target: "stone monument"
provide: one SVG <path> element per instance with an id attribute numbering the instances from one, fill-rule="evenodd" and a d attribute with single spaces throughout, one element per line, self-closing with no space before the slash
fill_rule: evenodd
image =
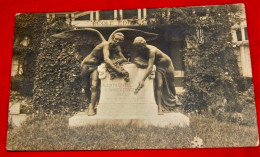
<path id="1" fill-rule="evenodd" d="M 77 114 L 69 119 L 69 126 L 73 127 L 90 125 L 105 124 L 113 124 L 122 125 L 135 124 L 141 126 L 146 126 L 150 125 L 162 127 L 169 126 L 178 126 L 183 127 L 189 125 L 189 118 L 181 113 L 166 113 L 163 115 L 158 115 L 158 107 L 155 101 L 154 94 L 154 80 L 155 76 L 156 66 L 154 66 L 152 71 L 145 83 L 144 87 L 140 90 L 138 94 L 134 94 L 135 89 L 138 85 L 140 79 L 143 75 L 145 69 L 140 69 L 134 64 L 126 64 L 122 67 L 129 73 L 130 82 L 126 82 L 124 79 L 116 78 L 111 80 L 110 75 L 106 70 L 106 66 L 103 62 L 98 68 L 99 78 L 101 81 L 100 97 L 99 102 L 97 106 L 97 114 L 94 116 L 88 116 L 85 112 L 81 112 Z"/>
<path id="2" fill-rule="evenodd" d="M 64 39 L 82 39 L 82 41 L 93 41 L 95 48 L 84 59 L 81 63 L 81 75 L 83 91 L 90 102 L 87 111 L 78 114 L 69 119 L 69 126 L 81 126 L 93 124 L 121 124 L 126 125 L 132 123 L 140 125 L 145 125 L 166 126 L 175 125 L 182 126 L 189 125 L 189 118 L 180 113 L 163 113 L 163 106 L 174 107 L 178 105 L 176 97 L 173 74 L 174 70 L 171 59 L 165 54 L 158 49 L 151 45 L 147 45 L 146 41 L 152 40 L 157 38 L 158 34 L 146 32 L 140 30 L 127 28 L 121 28 L 117 29 L 111 34 L 107 41 L 104 37 L 98 30 L 90 28 L 80 29 L 67 31 L 53 35 L 53 37 Z M 122 64 L 127 61 L 122 52 L 120 45 L 123 41 L 129 44 L 133 42 L 134 47 L 138 49 L 143 59 L 149 58 L 146 68 L 137 67 L 138 63 L 132 64 Z M 155 75 L 158 76 L 155 86 L 154 82 Z M 155 90 L 157 102 L 156 104 L 154 92 Z"/>

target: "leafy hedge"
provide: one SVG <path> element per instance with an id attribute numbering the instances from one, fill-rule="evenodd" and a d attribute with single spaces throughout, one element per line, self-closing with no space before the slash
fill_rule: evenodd
<path id="1" fill-rule="evenodd" d="M 244 125 L 255 125 L 257 124 L 256 113 L 256 109 L 254 97 L 254 93 L 253 86 L 246 91 L 242 92 L 239 92 L 237 99 L 237 103 L 230 102 L 224 101 L 226 102 L 220 102 L 210 106 L 210 111 L 215 118 L 221 121 L 233 122 L 236 123 Z"/>
<path id="2" fill-rule="evenodd" d="M 197 25 L 196 29 L 203 30 L 203 37 L 202 41 L 198 42 L 198 37 L 197 40 L 198 46 L 187 48 L 185 54 L 184 60 L 185 64 L 185 87 L 187 91 L 184 95 L 186 107 L 188 108 L 194 104 L 196 108 L 199 111 L 207 110 L 208 107 L 224 99 L 226 99 L 229 104 L 239 104 L 237 97 L 239 96 L 237 84 L 236 80 L 239 76 L 237 61 L 237 57 L 235 53 L 235 49 L 232 42 L 231 28 L 234 24 L 232 20 L 234 20 L 231 16 L 236 6 L 218 6 L 211 9 L 208 13 L 208 17 L 196 21 Z"/>
<path id="3" fill-rule="evenodd" d="M 237 57 L 235 53 L 235 47 L 232 42 L 231 28 L 235 23 L 239 23 L 241 19 L 236 15 L 242 11 L 241 5 L 227 5 L 223 6 L 211 6 L 206 8 L 202 7 L 188 8 L 172 8 L 167 11 L 169 11 L 170 19 L 166 16 L 162 17 L 162 15 L 166 13 L 166 9 L 161 9 L 161 12 L 156 12 L 153 16 L 157 18 L 149 23 L 154 27 L 162 26 L 166 29 L 179 28 L 177 33 L 181 34 L 182 38 L 186 43 L 186 47 L 182 51 L 184 55 L 185 75 L 184 87 L 186 92 L 182 96 L 186 111 L 191 111 L 196 110 L 200 112 L 207 110 L 209 106 L 216 104 L 217 102 L 226 99 L 230 103 L 239 104 L 238 100 L 239 94 L 238 82 L 239 74 L 237 62 Z"/>
<path id="4" fill-rule="evenodd" d="M 64 21 L 57 19 L 46 25 L 45 36 L 41 43 L 40 53 L 37 58 L 36 71 L 36 75 L 34 85 L 34 94 L 33 98 L 34 102 L 34 109 L 35 111 L 43 109 L 45 112 L 52 113 L 68 113 L 73 111 L 77 111 L 84 107 L 87 103 L 83 104 L 82 102 L 87 102 L 82 100 L 81 91 L 81 85 L 79 76 L 80 72 L 80 62 L 82 58 L 79 57 L 76 50 L 76 46 L 73 41 L 65 41 L 51 37 L 51 35 L 67 30 L 71 29 Z"/>

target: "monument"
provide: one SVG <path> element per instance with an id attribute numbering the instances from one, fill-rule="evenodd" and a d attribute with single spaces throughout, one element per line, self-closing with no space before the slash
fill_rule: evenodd
<path id="1" fill-rule="evenodd" d="M 163 110 L 172 110 L 180 105 L 176 95 L 174 83 L 174 69 L 170 58 L 157 48 L 151 45 L 147 45 L 146 41 L 154 39 L 159 35 L 134 29 L 124 28 L 117 29 L 112 33 L 107 42 L 100 32 L 94 29 L 88 28 L 87 29 L 66 31 L 52 36 L 65 39 L 79 37 L 96 42 L 96 46 L 86 58 L 81 62 L 81 77 L 83 90 L 90 102 L 86 111 L 77 114 L 69 119 L 69 126 L 73 127 L 80 126 L 102 124 L 116 124 L 121 125 L 134 124 L 142 126 L 152 125 L 164 127 L 167 126 L 185 126 L 189 125 L 189 118 L 182 114 L 174 112 L 164 113 Z M 120 44 L 123 42 L 128 42 L 136 47 L 140 54 L 135 61 L 135 64 L 127 62 L 126 58 L 122 55 Z"/>
<path id="2" fill-rule="evenodd" d="M 124 69 L 129 73 L 130 82 L 127 82 L 123 79 L 118 78 L 111 80 L 110 75 L 106 70 L 106 65 L 102 64 L 98 67 L 99 77 L 101 81 L 101 90 L 99 103 L 97 106 L 97 114 L 93 116 L 88 116 L 85 112 L 81 112 L 77 114 L 69 119 L 69 126 L 73 127 L 91 125 L 106 124 L 110 124 L 125 125 L 132 124 L 140 126 L 146 126 L 150 125 L 162 127 L 169 126 L 178 126 L 183 127 L 189 125 L 189 118 L 182 114 L 173 112 L 162 115 L 158 115 L 158 107 L 155 101 L 154 92 L 154 82 L 156 66 L 153 66 L 152 72 L 149 76 L 145 83 L 144 87 L 140 90 L 138 94 L 134 94 L 135 89 L 138 85 L 140 77 L 144 74 L 145 69 L 138 68 L 134 63 L 123 65 Z"/>
<path id="3" fill-rule="evenodd" d="M 87 115 L 92 116 L 96 114 L 94 109 L 98 103 L 98 99 L 100 91 L 100 81 L 98 80 L 98 76 L 97 67 L 103 62 L 109 66 L 108 70 L 110 71 L 111 76 L 124 78 L 128 80 L 129 73 L 123 69 L 121 65 L 122 63 L 127 61 L 125 57 L 123 56 L 120 44 L 124 41 L 132 42 L 133 39 L 141 34 L 147 40 L 151 40 L 157 38 L 158 34 L 146 32 L 139 30 L 127 28 L 122 28 L 116 29 L 109 37 L 106 41 L 104 37 L 98 30 L 90 28 L 85 29 L 80 29 L 67 31 L 52 35 L 53 37 L 63 39 L 76 39 L 78 42 L 80 38 L 82 43 L 91 41 L 95 47 L 84 59 L 81 63 L 81 76 L 82 90 L 90 102 L 88 106 L 88 110 Z M 126 38 L 128 40 L 123 40 Z M 132 44 L 131 42 L 127 44 Z"/>

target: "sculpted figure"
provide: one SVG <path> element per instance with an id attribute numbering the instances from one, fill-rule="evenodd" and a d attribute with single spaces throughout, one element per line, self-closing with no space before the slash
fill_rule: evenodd
<path id="1" fill-rule="evenodd" d="M 124 40 L 124 36 L 122 33 L 118 32 L 113 35 L 109 40 L 110 41 L 105 41 L 97 45 L 92 51 L 81 63 L 81 77 L 83 90 L 87 97 L 91 92 L 90 102 L 87 114 L 90 116 L 95 115 L 95 106 L 97 105 L 98 101 L 98 95 L 100 88 L 99 89 L 100 83 L 100 79 L 99 81 L 98 76 L 97 67 L 103 62 L 104 62 L 115 72 L 122 75 L 129 75 L 127 71 L 123 70 L 120 69 L 115 66 L 110 58 L 116 58 L 121 62 L 126 62 L 127 60 L 123 55 L 119 44 Z"/>
<path id="2" fill-rule="evenodd" d="M 123 56 L 120 45 L 126 38 L 126 42 L 132 42 L 134 38 L 141 35 L 145 36 L 148 41 L 157 37 L 157 34 L 145 32 L 139 30 L 126 28 L 117 29 L 112 33 L 107 42 L 104 38 L 102 34 L 98 31 L 90 28 L 85 28 L 87 29 L 82 29 L 67 31 L 57 34 L 53 35 L 53 37 L 64 39 L 82 38 L 87 42 L 92 42 L 96 43 L 96 47 L 89 53 L 81 63 L 81 70 L 82 90 L 90 101 L 87 112 L 88 115 L 91 116 L 96 114 L 95 109 L 98 103 L 99 96 L 100 90 L 100 81 L 98 78 L 98 73 L 97 68 L 101 63 L 105 62 L 108 67 L 107 70 L 114 76 L 120 76 L 124 77 L 126 81 L 130 81 L 125 78 L 130 75 L 122 67 L 118 66 L 127 61 L 127 59 Z"/>
<path id="3" fill-rule="evenodd" d="M 155 91 L 154 89 L 156 102 L 158 106 L 158 114 L 161 115 L 163 114 L 163 111 L 167 111 L 174 110 L 174 108 L 180 104 L 178 101 L 176 94 L 174 82 L 174 69 L 173 64 L 169 56 L 168 56 L 156 47 L 151 45 L 148 45 L 143 37 L 136 37 L 133 43 L 136 48 L 138 52 L 138 56 L 136 57 L 134 62 L 141 68 L 146 68 L 146 70 L 143 76 L 140 81 L 138 86 L 135 90 L 135 94 L 137 94 L 141 89 L 144 85 L 144 83 L 146 79 L 152 71 L 153 65 L 156 65 L 155 82 Z"/>

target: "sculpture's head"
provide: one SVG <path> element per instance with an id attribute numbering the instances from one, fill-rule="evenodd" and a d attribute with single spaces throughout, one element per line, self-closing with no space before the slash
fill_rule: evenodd
<path id="1" fill-rule="evenodd" d="M 147 44 L 145 39 L 142 37 L 136 37 L 134 40 L 133 44 L 135 48 L 140 49 L 145 49 Z"/>
<path id="2" fill-rule="evenodd" d="M 124 35 L 120 32 L 115 33 L 112 37 L 111 44 L 116 45 L 118 45 L 122 43 L 124 39 Z"/>

